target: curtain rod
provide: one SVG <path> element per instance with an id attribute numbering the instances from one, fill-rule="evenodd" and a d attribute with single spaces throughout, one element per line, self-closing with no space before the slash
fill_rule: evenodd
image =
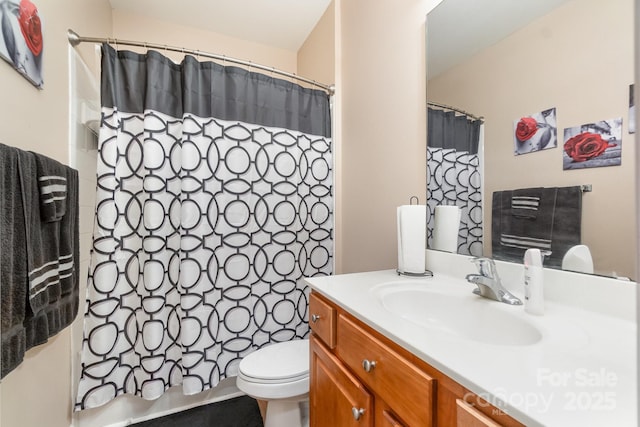
<path id="1" fill-rule="evenodd" d="M 68 28 L 68 41 L 74 47 L 83 42 L 96 43 L 103 43 L 141 47 L 148 49 L 154 49 L 178 52 L 185 54 L 190 54 L 199 57 L 205 57 L 242 65 L 252 68 L 263 70 L 307 83 L 322 89 L 330 95 L 335 94 L 335 86 L 323 84 L 307 78 L 288 72 L 274 68 L 239 59 L 201 51 L 151 43 L 135 41 L 121 40 L 113 38 L 108 38 L 86 37 L 80 36 L 72 30 Z"/>
<path id="2" fill-rule="evenodd" d="M 458 108 L 434 102 L 428 101 L 427 103 L 428 105 L 454 111 L 469 117 L 475 120 L 478 120 L 482 122 L 480 123 L 484 123 L 484 117 L 480 116 L 480 117 L 474 115 Z"/>

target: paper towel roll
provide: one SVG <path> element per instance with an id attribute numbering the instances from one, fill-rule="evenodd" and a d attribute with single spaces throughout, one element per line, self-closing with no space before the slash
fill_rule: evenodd
<path id="1" fill-rule="evenodd" d="M 404 205 L 397 208 L 398 257 L 398 271 L 402 273 L 425 273 L 426 226 L 426 205 Z"/>
<path id="2" fill-rule="evenodd" d="M 435 212 L 433 236 L 433 249 L 456 253 L 457 253 L 458 241 L 458 234 L 461 215 L 460 209 L 456 206 L 447 206 L 441 205 L 435 207 Z"/>

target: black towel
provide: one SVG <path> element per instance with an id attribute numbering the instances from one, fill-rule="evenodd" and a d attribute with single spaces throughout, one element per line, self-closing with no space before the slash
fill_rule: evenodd
<path id="1" fill-rule="evenodd" d="M 66 211 L 67 183 L 66 170 L 66 166 L 48 157 L 33 153 L 35 157 L 36 163 L 37 183 L 39 192 L 40 212 L 42 221 L 47 222 L 58 221 L 62 219 Z"/>
<path id="2" fill-rule="evenodd" d="M 581 244 L 581 221 L 582 217 L 581 213 L 583 192 L 581 186 L 574 186 L 570 187 L 558 187 L 557 192 L 553 226 L 552 253 L 548 264 L 555 267 L 561 268 L 563 258 L 567 251 L 573 246 Z"/>
<path id="3" fill-rule="evenodd" d="M 73 287 L 74 273 L 77 269 L 77 259 L 74 255 L 74 248 L 78 246 L 72 228 L 76 220 L 72 218 L 74 207 L 69 207 L 69 215 L 64 215 L 57 221 L 42 221 L 43 216 L 38 207 L 42 208 L 40 177 L 36 172 L 40 170 L 39 165 L 46 165 L 46 170 L 56 169 L 55 173 L 59 173 L 59 178 L 70 184 L 65 190 L 66 196 L 71 197 L 77 192 L 77 172 L 46 157 L 36 153 L 24 153 L 31 154 L 32 159 L 26 159 L 23 165 L 22 181 L 27 210 L 27 222 L 28 238 L 27 257 L 29 276 L 29 297 L 32 310 L 36 313 L 51 302 L 59 300 L 64 293 Z"/>
<path id="4" fill-rule="evenodd" d="M 23 204 L 19 174 L 19 150 L 0 144 L 0 277 L 0 301 L 1 361 L 0 378 L 3 378 L 21 362 L 26 348 L 26 336 L 23 324 L 27 311 L 28 291 L 28 279 L 26 259 L 26 235 L 25 214 Z"/>
<path id="5" fill-rule="evenodd" d="M 29 243 L 27 247 L 27 260 L 29 279 L 29 302 L 35 318 L 27 331 L 27 344 L 37 345 L 46 342 L 48 338 L 68 325 L 75 317 L 77 310 L 79 244 L 78 227 L 78 172 L 64 165 L 64 172 L 67 182 L 67 194 L 66 213 L 59 222 L 42 222 L 39 210 L 39 188 L 35 173 L 37 154 L 25 153 L 28 157 L 21 165 L 21 176 L 26 210 L 27 238 Z"/>
<path id="6" fill-rule="evenodd" d="M 557 187 L 537 189 L 526 189 L 518 190 L 520 194 L 533 194 L 539 191 L 540 199 L 535 218 L 513 214 L 512 198 L 515 191 L 502 191 L 494 192 L 492 203 L 492 256 L 497 259 L 516 262 L 522 262 L 525 251 L 530 248 L 535 248 L 552 253 L 544 260 L 544 266 L 561 267 L 562 259 L 567 250 L 572 246 L 581 243 L 581 199 L 582 193 L 580 187 Z"/>
<path id="7" fill-rule="evenodd" d="M 43 343 L 72 322 L 77 315 L 78 305 L 78 262 L 79 258 L 78 229 L 78 172 L 65 166 L 64 173 L 67 183 L 66 212 L 58 222 L 41 222 L 38 184 L 36 176 L 36 154 L 5 146 L 1 146 L 2 171 L 2 243 L 1 285 L 2 291 L 2 377 L 6 375 L 22 361 L 25 351 L 32 347 Z M 5 322 L 9 328 L 5 329 Z"/>

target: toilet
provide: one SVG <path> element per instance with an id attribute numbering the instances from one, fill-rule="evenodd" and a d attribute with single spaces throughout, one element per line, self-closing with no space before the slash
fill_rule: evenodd
<path id="1" fill-rule="evenodd" d="M 267 401 L 267 406 L 264 427 L 308 427 L 309 363 L 309 340 L 305 339 L 273 344 L 262 348 L 244 357 L 239 364 L 236 384 L 241 391 L 256 399 Z"/>

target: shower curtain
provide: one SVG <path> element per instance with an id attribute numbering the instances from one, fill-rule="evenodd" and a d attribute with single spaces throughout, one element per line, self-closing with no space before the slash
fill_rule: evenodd
<path id="1" fill-rule="evenodd" d="M 458 237 L 458 254 L 481 256 L 483 239 L 482 220 L 482 176 L 480 168 L 479 148 L 482 131 L 482 124 L 480 120 L 473 120 L 465 116 L 458 115 L 454 112 L 428 108 L 427 165 L 427 234 L 428 248 L 432 243 L 435 207 L 439 205 L 457 205 L 462 213 Z"/>
<path id="2" fill-rule="evenodd" d="M 236 374 L 240 358 L 269 343 L 305 338 L 309 332 L 307 317 L 308 290 L 302 277 L 333 274 L 333 175 L 328 94 L 236 67 L 227 67 L 186 56 L 179 65 L 155 51 L 139 54 L 102 45 L 102 116 L 99 140 L 96 215 L 84 324 L 81 376 L 75 410 L 97 407 L 126 392 L 147 399 L 159 398 L 169 387 L 181 384 L 184 394 L 194 394 L 215 386 L 222 379 Z"/>

